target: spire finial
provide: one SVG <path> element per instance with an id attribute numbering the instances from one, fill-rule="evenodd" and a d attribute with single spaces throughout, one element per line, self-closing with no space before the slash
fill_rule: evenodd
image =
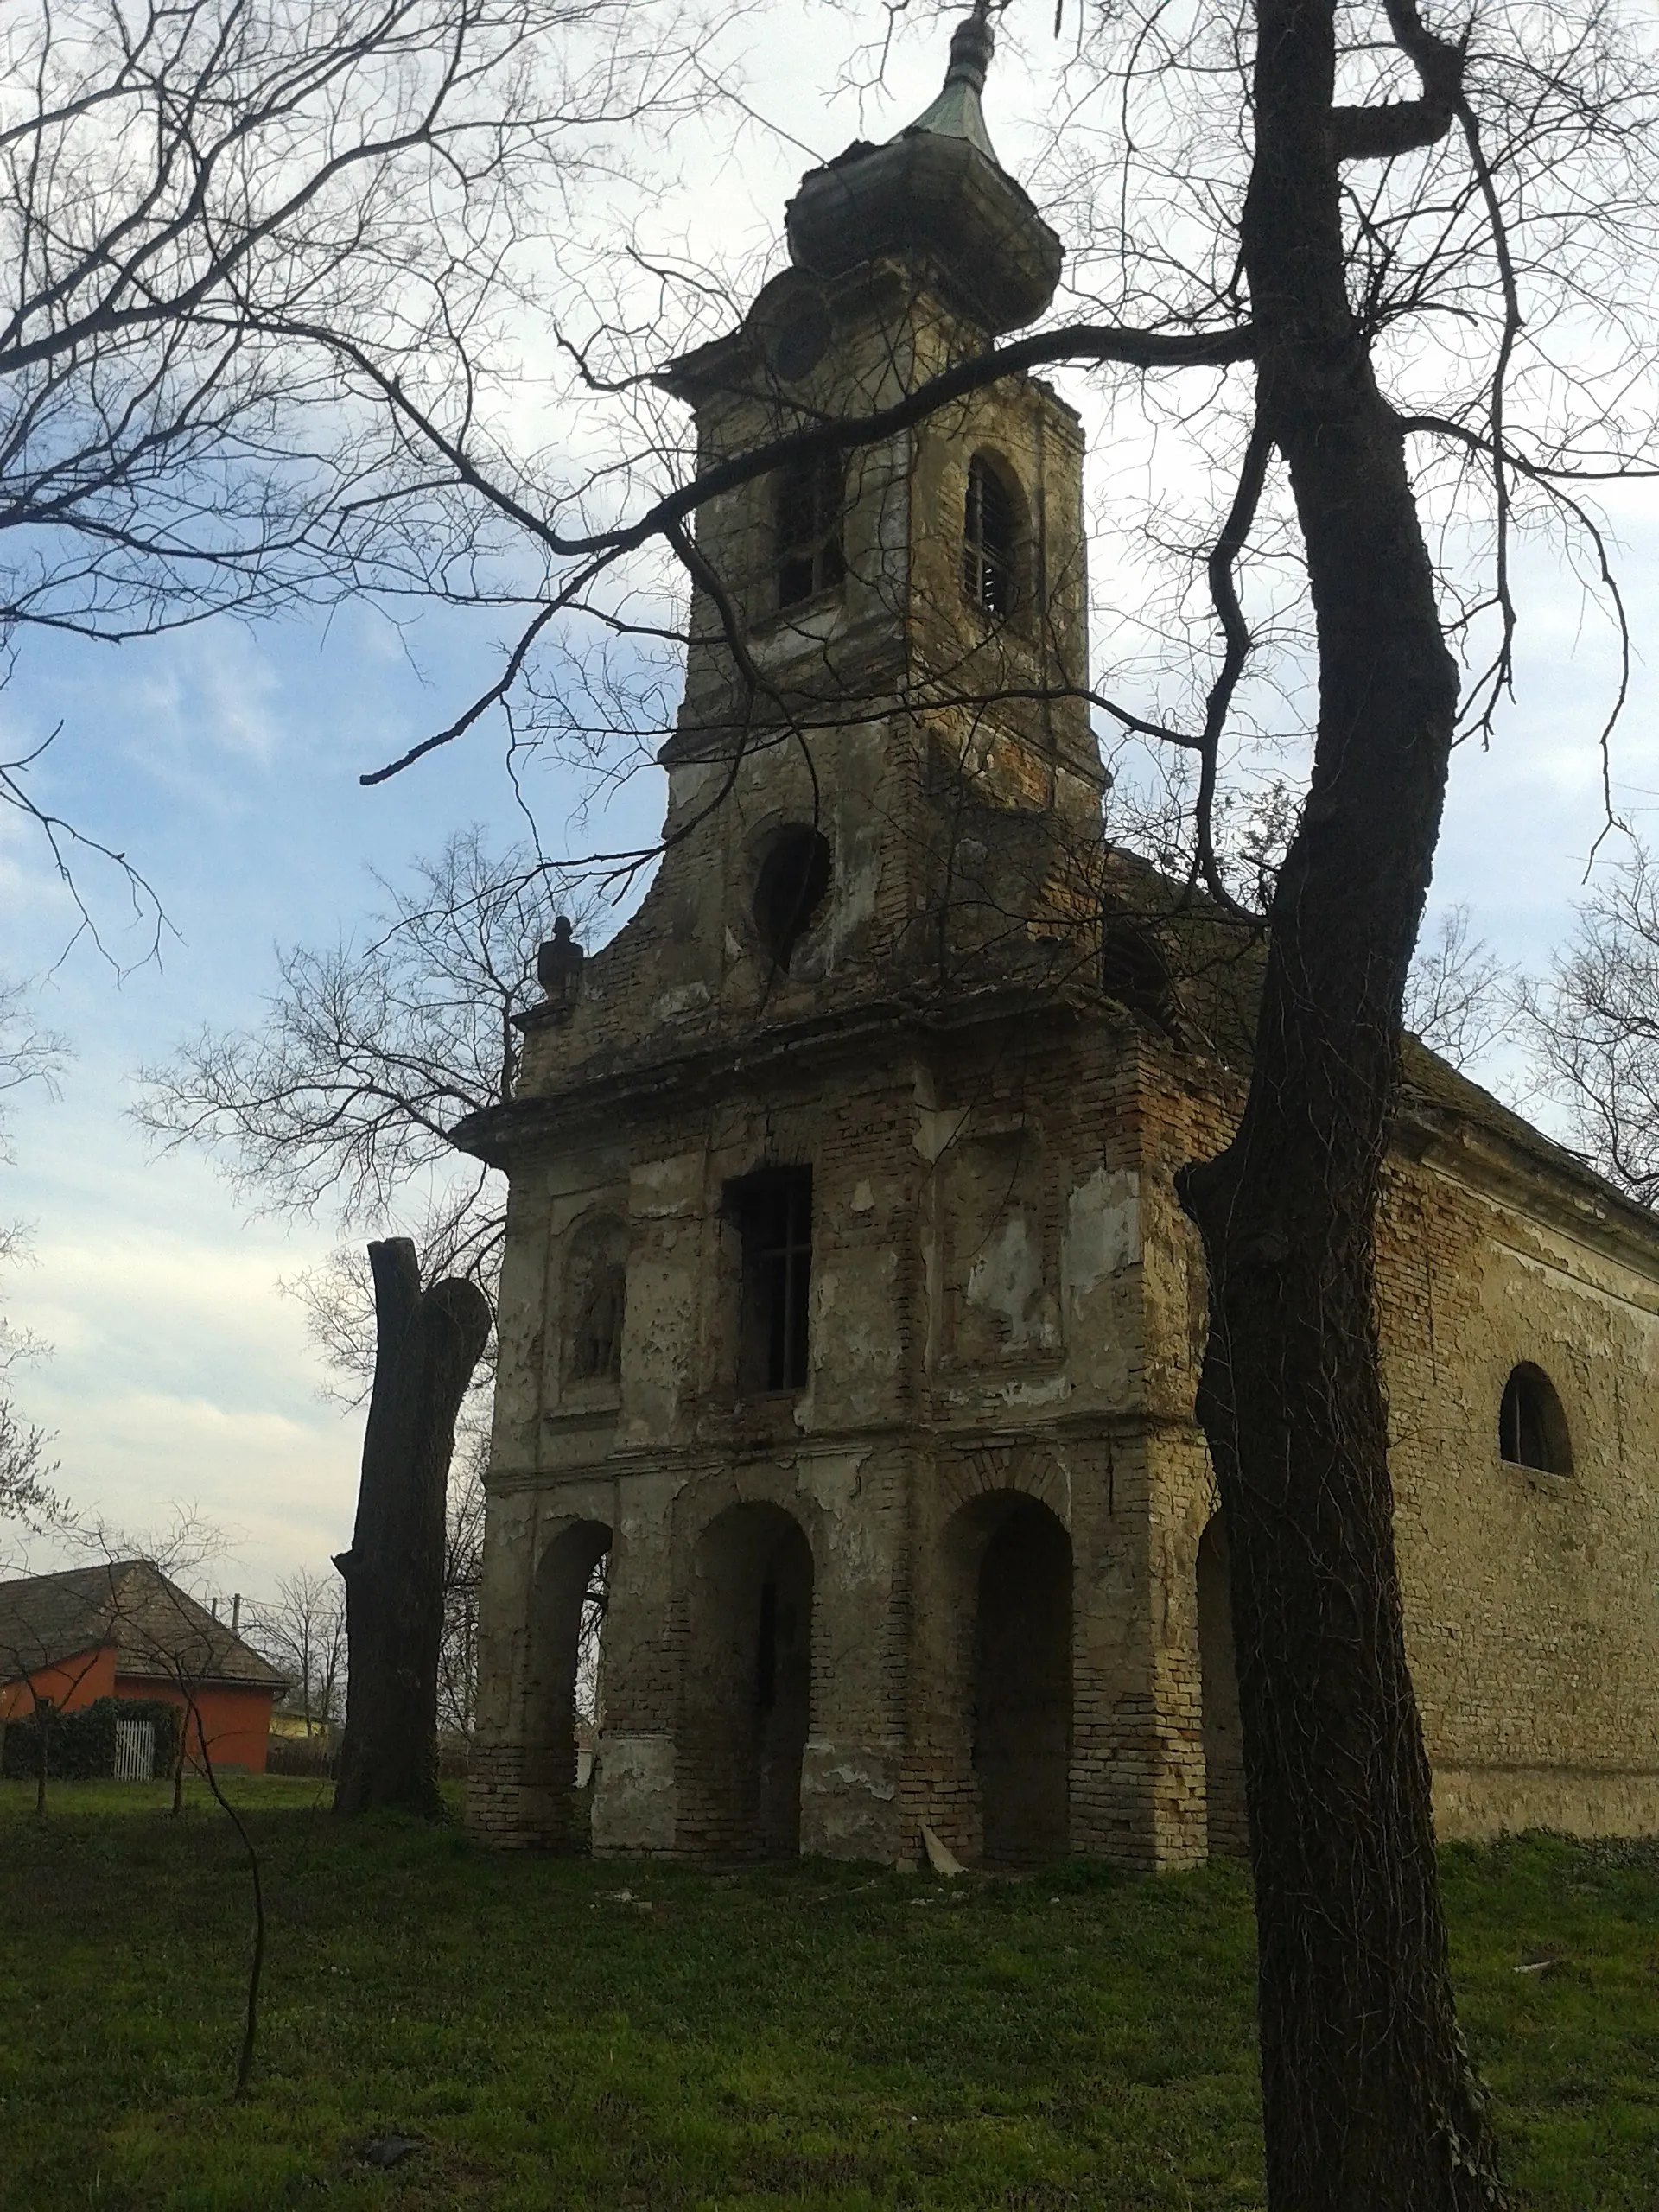
<path id="1" fill-rule="evenodd" d="M 952 35 L 945 84 L 965 84 L 976 94 L 983 92 L 995 48 L 995 38 L 989 17 L 989 0 L 976 0 L 970 14 L 957 28 Z"/>
<path id="2" fill-rule="evenodd" d="M 970 13 L 957 24 L 950 41 L 949 61 L 942 90 L 927 110 L 899 135 L 904 137 L 922 130 L 941 137 L 965 139 L 995 162 L 996 159 L 979 105 L 995 45 L 988 0 L 976 0 Z"/>
<path id="3" fill-rule="evenodd" d="M 892 259 L 904 260 L 941 301 L 988 335 L 1022 327 L 1048 307 L 1059 276 L 1064 255 L 1059 239 L 1017 181 L 999 162 L 986 128 L 980 99 L 993 48 L 993 25 L 1004 0 L 963 0 L 950 40 L 950 60 L 941 90 L 925 111 L 883 146 L 856 142 L 833 161 L 807 174 L 787 213 L 791 259 L 817 279 L 828 282 Z"/>

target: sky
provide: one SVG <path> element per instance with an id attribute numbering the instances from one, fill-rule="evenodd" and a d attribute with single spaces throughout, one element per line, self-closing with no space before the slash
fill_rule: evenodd
<path id="1" fill-rule="evenodd" d="M 73 1046 L 58 1095 L 22 1094 L 12 1116 L 1 1216 L 32 1224 L 34 1260 L 0 1289 L 5 1312 L 53 1347 L 19 1382 L 24 1410 L 55 1434 L 60 1486 L 78 1505 L 140 1534 L 188 1502 L 226 1530 L 217 1583 L 260 1597 L 296 1567 L 319 1567 L 350 1538 L 362 1421 L 321 1395 L 328 1376 L 283 1284 L 336 1243 L 335 1224 L 251 1217 L 201 1156 L 156 1154 L 127 1117 L 134 1071 L 197 1029 L 255 1022 L 280 944 L 325 944 L 355 929 L 377 897 L 368 870 L 391 874 L 474 822 L 504 842 L 522 828 L 498 729 L 484 728 L 390 784 L 365 791 L 357 777 L 447 718 L 487 659 L 496 626 L 433 611 L 398 631 L 369 607 L 350 607 L 251 629 L 231 621 L 120 649 L 28 639 L 0 702 L 2 757 L 14 758 L 61 725 L 37 778 L 40 797 L 87 833 L 125 851 L 156 888 L 169 921 L 158 957 L 144 961 L 111 876 L 89 861 L 78 873 L 110 955 L 74 934 L 75 913 L 35 833 L 0 816 L 5 971 L 36 981 L 40 1016 Z M 1504 960 L 1536 972 L 1565 934 L 1603 818 L 1598 732 L 1614 673 L 1613 640 L 1550 550 L 1525 550 L 1520 698 L 1490 750 L 1469 745 L 1455 756 L 1433 904 L 1466 904 L 1474 930 Z M 913 37 L 899 53 L 887 95 L 860 104 L 836 83 L 857 10 L 816 15 L 765 58 L 768 111 L 793 137 L 748 132 L 738 162 L 689 148 L 677 203 L 735 254 L 775 249 L 784 200 L 804 167 L 855 135 L 887 135 L 931 97 L 944 34 Z M 1638 656 L 1632 696 L 1612 760 L 1618 803 L 1637 824 L 1659 802 L 1659 683 L 1640 650 L 1659 633 L 1659 496 L 1632 491 L 1609 501 Z M 650 771 L 626 786 L 613 811 L 571 828 L 575 849 L 648 840 L 661 810 L 661 780 Z M 1015 68 L 987 98 L 992 129 L 1010 167 L 1039 117 L 1031 87 Z M 582 792 L 548 771 L 531 791 L 545 838 L 556 844 Z M 1106 485 L 1110 443 L 1097 436 L 1090 467 Z"/>

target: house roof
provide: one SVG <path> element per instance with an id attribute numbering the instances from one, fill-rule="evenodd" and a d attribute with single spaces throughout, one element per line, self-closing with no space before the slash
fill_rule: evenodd
<path id="1" fill-rule="evenodd" d="M 279 1691 L 287 1685 L 284 1676 L 149 1561 L 130 1560 L 0 1583 L 0 1681 L 13 1679 L 89 1650 L 113 1647 L 118 1676 L 181 1685 L 238 1685 Z"/>

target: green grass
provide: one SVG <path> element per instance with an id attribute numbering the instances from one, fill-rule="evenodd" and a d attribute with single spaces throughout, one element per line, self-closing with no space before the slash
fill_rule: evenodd
<path id="1" fill-rule="evenodd" d="M 1252 1945 L 1247 1883 L 1236 1867 L 1133 1883 L 1075 1864 L 1031 1882 L 938 1881 L 819 1864 L 727 1875 L 491 1855 L 453 1829 L 382 1820 L 336 1827 L 308 1781 L 238 1783 L 264 1853 L 272 1921 L 266 2010 L 252 2097 L 230 2099 L 247 1937 L 246 1870 L 229 1826 L 199 1798 L 174 1822 L 162 1789 L 57 1784 L 46 1824 L 31 1818 L 27 1785 L 0 1786 L 0 2206 L 11 2212 L 105 2206 L 232 2212 L 309 2204 L 549 2208 L 1247 2208 L 1262 2201 L 1251 2018 Z M 1444 1855 L 1465 2031 L 1493 2090 L 1519 2201 L 1553 2212 L 1650 2212 L 1659 2202 L 1659 1850 L 1528 1839 Z M 354 2147 L 391 2130 L 423 2138 L 420 2152 L 390 2174 L 363 2170 Z M 1542 1975 L 1516 1975 L 1516 1963 L 1545 1954 L 1560 1962 Z"/>

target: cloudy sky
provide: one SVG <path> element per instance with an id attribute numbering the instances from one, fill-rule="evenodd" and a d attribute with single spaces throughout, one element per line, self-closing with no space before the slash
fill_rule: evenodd
<path id="1" fill-rule="evenodd" d="M 497 732 L 485 728 L 391 785 L 365 791 L 356 778 L 446 718 L 486 660 L 493 626 L 432 615 L 399 633 L 370 609 L 346 607 L 332 616 L 248 630 L 232 624 L 120 650 L 29 640 L 0 702 L 0 747 L 13 759 L 61 725 L 36 785 L 42 802 L 138 863 L 162 898 L 170 925 L 160 956 L 118 976 L 83 935 L 38 837 L 19 821 L 0 818 L 5 970 L 39 982 L 41 1016 L 72 1041 L 75 1056 L 55 1100 L 37 1091 L 17 1104 L 1 1215 L 34 1224 L 35 1261 L 4 1288 L 6 1311 L 54 1347 L 22 1383 L 26 1409 L 57 1433 L 61 1485 L 76 1501 L 135 1529 L 156 1524 L 172 1501 L 192 1501 L 231 1532 L 220 1582 L 257 1594 L 295 1565 L 320 1566 L 350 1535 L 361 1420 L 327 1403 L 299 1307 L 279 1286 L 334 1244 L 334 1225 L 249 1219 L 200 1158 L 152 1155 L 126 1118 L 133 1071 L 204 1023 L 226 1027 L 256 1019 L 280 943 L 326 943 L 353 930 L 375 896 L 368 869 L 393 875 L 458 827 L 479 822 L 504 842 L 520 828 Z M 1603 817 L 1596 734 L 1613 673 L 1612 641 L 1547 547 L 1528 551 L 1521 701 L 1491 748 L 1457 755 L 1434 899 L 1467 903 L 1475 929 L 1506 960 L 1536 968 L 1563 933 Z M 804 165 L 858 133 L 886 136 L 926 101 L 938 78 L 944 37 L 916 38 L 898 56 L 887 94 L 860 103 L 836 82 L 849 17 L 831 12 L 764 56 L 768 112 L 795 138 L 751 130 L 735 162 L 692 146 L 661 219 L 752 254 L 780 235 L 782 203 Z M 1611 502 L 1638 650 L 1659 633 L 1659 499 L 1649 493 Z M 1614 761 L 1619 803 L 1637 822 L 1659 799 L 1659 683 L 1642 658 Z M 612 822 L 589 821 L 571 833 L 574 847 L 636 841 L 653 828 L 661 793 L 653 773 L 630 785 Z M 1012 167 L 1039 111 L 1038 90 L 1010 67 L 987 101 L 1001 152 Z M 138 954 L 114 883 L 88 862 L 79 876 L 118 968 Z M 550 772 L 531 791 L 545 839 L 556 844 L 578 793 Z M 1098 482 L 1109 455 L 1103 438 L 1092 456 Z"/>

